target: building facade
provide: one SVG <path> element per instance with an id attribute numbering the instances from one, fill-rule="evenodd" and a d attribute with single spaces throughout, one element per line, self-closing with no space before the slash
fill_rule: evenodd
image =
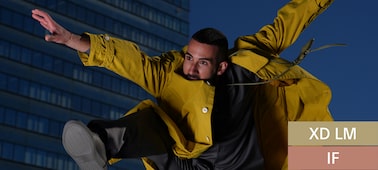
<path id="1" fill-rule="evenodd" d="M 74 161 L 65 152 L 61 143 L 62 128 L 67 120 L 76 119 L 81 120 L 85 123 L 93 119 L 117 119 L 141 100 L 152 97 L 136 85 L 109 71 L 102 68 L 92 67 L 83 67 L 75 51 L 61 45 L 50 43 L 44 41 L 45 30 L 36 21 L 31 18 L 31 10 L 37 8 L 46 11 L 59 23 L 73 32 L 79 34 L 84 32 L 103 33 L 136 42 L 148 55 L 157 55 L 161 52 L 173 49 L 179 49 L 187 43 L 189 31 L 189 0 L 46 0 L 0 0 L 0 135 L 0 169 L 26 170 L 49 169 L 74 170 L 78 169 Z M 135 169 L 141 166 L 141 162 L 136 159 L 122 161 L 109 168 L 114 170 Z"/>

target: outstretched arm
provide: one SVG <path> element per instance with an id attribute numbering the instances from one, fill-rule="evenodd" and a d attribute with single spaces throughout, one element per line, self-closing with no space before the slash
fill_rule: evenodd
<path id="1" fill-rule="evenodd" d="M 90 47 L 90 40 L 79 35 L 74 34 L 69 31 L 54 21 L 51 16 L 47 13 L 43 11 L 38 9 L 34 9 L 33 11 L 32 9 L 32 18 L 33 18 L 39 22 L 44 28 L 50 32 L 50 34 L 45 35 L 45 40 L 49 42 L 55 42 L 53 43 L 63 44 L 73 49 L 83 52 L 87 51 Z"/>
<path id="2" fill-rule="evenodd" d="M 279 10 L 277 16 L 272 23 L 264 26 L 255 34 L 243 36 L 239 37 L 235 42 L 234 50 L 239 50 L 237 54 L 231 57 L 232 62 L 245 68 L 255 73 L 256 73 L 268 63 L 271 58 L 278 58 L 280 53 L 295 42 L 295 41 L 306 27 L 320 14 L 326 9 L 327 9 L 334 0 L 292 0 Z M 259 78 L 266 79 L 271 79 L 265 76 Z M 284 70 L 287 68 L 283 66 Z"/>
<path id="3" fill-rule="evenodd" d="M 329 7 L 333 0 L 292 0 L 279 10 L 277 16 L 274 20 L 272 24 L 267 25 L 261 28 L 258 33 L 252 35 L 244 36 L 239 38 L 235 45 L 237 49 L 248 49 L 255 50 L 266 57 L 276 56 L 288 47 L 292 45 L 306 27 L 320 14 Z"/>

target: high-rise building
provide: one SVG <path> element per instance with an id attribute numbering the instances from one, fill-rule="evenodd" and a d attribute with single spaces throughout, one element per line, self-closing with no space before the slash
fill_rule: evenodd
<path id="1" fill-rule="evenodd" d="M 155 55 L 171 49 L 179 49 L 187 43 L 189 31 L 189 0 L 26 0 L 0 0 L 0 169 L 25 170 L 49 169 L 74 170 L 78 169 L 75 163 L 65 152 L 61 143 L 62 128 L 67 120 L 76 119 L 81 120 L 85 123 L 93 119 L 117 119 L 140 101 L 152 97 L 136 85 L 109 71 L 102 68 L 92 67 L 83 67 L 75 51 L 64 46 L 44 41 L 44 36 L 47 32 L 41 27 L 39 23 L 31 18 L 31 10 L 37 8 L 47 11 L 55 20 L 66 28 L 75 33 L 89 32 L 94 33 L 103 33 L 136 42 L 148 55 Z M 142 164 L 138 159 L 122 161 L 109 168 L 114 170 L 129 169 L 135 169 Z"/>

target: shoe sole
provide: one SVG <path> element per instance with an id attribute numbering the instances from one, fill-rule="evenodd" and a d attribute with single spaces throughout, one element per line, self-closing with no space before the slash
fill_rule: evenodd
<path id="1" fill-rule="evenodd" d="M 93 137 L 91 134 L 92 133 L 82 122 L 78 121 L 71 120 L 66 123 L 63 130 L 62 139 L 63 146 L 66 151 L 78 165 L 81 170 L 106 170 L 106 163 L 97 152 Z"/>

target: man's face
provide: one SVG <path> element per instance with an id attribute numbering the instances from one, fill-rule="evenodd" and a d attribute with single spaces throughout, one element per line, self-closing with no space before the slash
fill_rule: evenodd
<path id="1" fill-rule="evenodd" d="M 186 76 L 188 79 L 197 80 L 201 80 L 208 79 L 212 78 L 215 74 L 217 74 L 218 65 L 216 61 L 216 57 L 218 53 L 218 48 L 217 46 L 201 43 L 193 39 L 192 38 L 189 42 L 187 51 L 184 58 L 183 71 Z"/>

